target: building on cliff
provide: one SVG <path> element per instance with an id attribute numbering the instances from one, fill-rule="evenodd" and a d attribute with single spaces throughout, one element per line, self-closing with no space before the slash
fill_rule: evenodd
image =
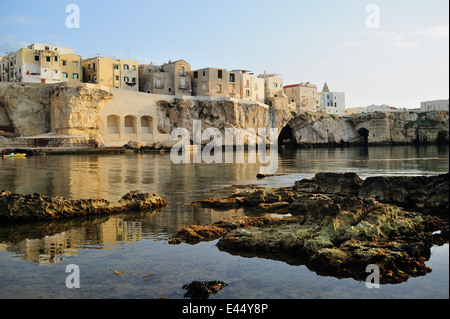
<path id="1" fill-rule="evenodd" d="M 345 92 L 330 92 L 328 85 L 325 82 L 322 92 L 318 92 L 317 107 L 317 111 L 322 112 L 328 114 L 332 114 L 340 116 L 344 116 L 346 114 L 345 101 Z"/>
<path id="2" fill-rule="evenodd" d="M 144 64 L 139 65 L 139 91 L 153 94 L 174 95 L 182 96 L 191 95 L 191 78 L 189 74 L 191 70 L 191 65 L 184 60 L 178 60 L 174 62 L 170 61 L 162 65 Z"/>
<path id="3" fill-rule="evenodd" d="M 7 82 L 44 83 L 57 83 L 62 82 L 77 83 L 81 83 L 81 78 L 82 71 L 81 66 L 82 60 L 81 56 L 75 55 L 73 49 L 54 46 L 48 44 L 34 43 L 25 48 L 23 48 L 15 52 L 12 52 L 3 57 L 0 62 L 0 82 Z"/>
<path id="4" fill-rule="evenodd" d="M 382 105 L 370 105 L 366 107 L 360 107 L 348 108 L 346 109 L 346 113 L 347 115 L 356 114 L 370 113 L 381 112 L 400 112 L 408 110 L 405 108 L 398 108 L 384 104 Z"/>
<path id="5" fill-rule="evenodd" d="M 288 98 L 283 89 L 283 79 L 279 75 L 275 74 L 268 74 L 265 70 L 264 74 L 259 75 L 258 77 L 264 79 L 264 90 L 265 104 L 279 108 L 289 108 L 291 105 Z M 294 109 L 296 108 L 292 107 Z"/>
<path id="6" fill-rule="evenodd" d="M 208 67 L 191 71 L 189 74 L 191 78 L 192 88 L 192 95 L 195 96 L 223 97 L 230 98 L 241 98 L 240 84 L 241 82 L 239 75 L 235 72 L 230 72 L 225 69 Z"/>
<path id="7" fill-rule="evenodd" d="M 95 57 L 93 58 L 87 59 L 82 62 L 83 76 L 83 82 L 97 84 L 108 87 L 125 89 L 133 91 L 139 91 L 139 81 L 138 62 L 133 60 L 125 59 L 115 59 L 107 57 Z"/>
<path id="8" fill-rule="evenodd" d="M 449 111 L 449 99 L 445 100 L 438 100 L 423 102 L 421 102 L 421 110 L 422 112 L 433 111 Z"/>
<path id="9" fill-rule="evenodd" d="M 296 109 L 299 113 L 308 112 L 317 112 L 317 107 L 318 95 L 317 86 L 308 82 L 304 82 L 306 83 L 301 83 L 292 85 L 284 86 L 284 91 L 288 97 L 290 103 L 295 104 Z"/>
<path id="10" fill-rule="evenodd" d="M 242 100 L 259 102 L 260 103 L 265 103 L 265 87 L 264 89 L 265 80 L 262 78 L 256 77 L 251 71 L 247 70 L 233 70 L 232 73 L 237 74 L 237 76 L 240 80 L 240 95 Z"/>

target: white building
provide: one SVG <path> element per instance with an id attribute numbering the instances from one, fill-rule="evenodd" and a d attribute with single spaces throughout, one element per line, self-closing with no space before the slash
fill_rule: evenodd
<path id="1" fill-rule="evenodd" d="M 423 102 L 421 104 L 421 110 L 422 112 L 431 111 L 449 111 L 449 101 L 448 99 L 446 100 L 438 100 Z"/>
<path id="2" fill-rule="evenodd" d="M 325 83 L 321 93 L 320 91 L 318 95 L 316 108 L 318 112 L 321 112 L 334 115 L 343 116 L 346 114 L 345 97 L 345 92 L 330 92 L 327 83 Z"/>
<path id="3" fill-rule="evenodd" d="M 346 110 L 346 114 L 360 114 L 364 113 L 385 112 L 401 112 L 407 110 L 406 108 L 400 108 L 389 106 L 385 104 L 381 105 L 370 105 L 366 107 L 361 107 L 347 108 Z"/>
<path id="4" fill-rule="evenodd" d="M 343 116 L 346 114 L 345 103 L 345 93 L 343 92 L 322 92 L 324 93 L 320 95 L 320 105 L 319 109 L 320 111 L 324 111 L 328 114 L 332 114 L 336 115 Z"/>

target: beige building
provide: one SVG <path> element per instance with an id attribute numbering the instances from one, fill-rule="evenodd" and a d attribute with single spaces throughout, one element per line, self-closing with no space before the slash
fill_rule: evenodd
<path id="1" fill-rule="evenodd" d="M 191 78 L 189 75 L 191 68 L 190 64 L 184 60 L 179 60 L 174 62 L 170 61 L 162 65 L 155 65 L 151 64 L 143 65 L 139 65 L 139 91 L 154 94 L 175 95 L 180 96 L 187 95 L 191 95 Z"/>
<path id="2" fill-rule="evenodd" d="M 254 101 L 262 103 L 265 103 L 265 91 L 264 84 L 265 82 L 263 78 L 259 78 L 254 75 L 251 71 L 247 70 L 234 70 L 231 72 L 238 74 L 240 81 L 240 98 L 244 100 L 250 101 Z"/>
<path id="3" fill-rule="evenodd" d="M 235 72 L 229 72 L 225 69 L 217 68 L 204 68 L 196 70 L 190 72 L 192 87 L 192 96 L 199 96 L 222 97 L 241 98 L 241 84 L 239 74 Z"/>
<path id="4" fill-rule="evenodd" d="M 317 107 L 318 103 L 318 95 L 317 86 L 307 82 L 293 85 L 289 85 L 284 87 L 284 91 L 288 97 L 290 103 L 294 103 L 298 112 L 316 112 Z"/>
<path id="5" fill-rule="evenodd" d="M 264 74 L 257 76 L 264 80 L 264 88 L 265 104 L 279 108 L 289 107 L 289 100 L 283 89 L 283 79 L 276 74 L 269 74 L 265 72 Z"/>
<path id="6" fill-rule="evenodd" d="M 16 52 L 12 52 L 1 59 L 0 66 L 0 81 L 5 82 L 47 83 L 69 82 L 76 83 L 81 83 L 81 64 L 82 58 L 74 53 L 74 49 L 53 46 L 46 44 L 34 43 L 26 48 L 22 48 Z"/>
<path id="7" fill-rule="evenodd" d="M 138 91 L 139 87 L 139 79 L 138 62 L 133 60 L 125 59 L 118 59 L 118 60 L 107 57 L 97 57 L 93 58 L 87 59 L 82 62 L 83 74 L 83 82 L 97 84 L 109 87 L 125 89 L 134 91 Z"/>

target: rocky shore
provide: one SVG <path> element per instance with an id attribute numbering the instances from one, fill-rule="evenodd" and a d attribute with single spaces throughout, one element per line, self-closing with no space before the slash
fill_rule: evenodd
<path id="1" fill-rule="evenodd" d="M 0 222 L 15 222 L 30 221 L 49 220 L 67 218 L 85 217 L 94 215 L 98 216 L 119 213 L 129 211 L 157 209 L 166 206 L 167 202 L 162 198 L 157 195 L 138 191 L 134 191 L 129 193 L 124 196 L 117 202 L 112 202 L 102 199 L 92 199 L 70 200 L 60 197 L 50 197 L 39 194 L 31 194 L 27 195 L 15 194 L 4 190 L 0 192 Z"/>
<path id="2" fill-rule="evenodd" d="M 427 177 L 375 177 L 362 180 L 355 174 L 325 174 L 318 174 L 312 179 L 299 181 L 292 187 L 273 189 L 258 188 L 242 191 L 239 187 L 237 194 L 221 199 L 208 199 L 187 204 L 218 209 L 245 208 L 252 212 L 280 213 L 280 218 L 258 217 L 243 217 L 229 219 L 205 226 L 193 225 L 181 229 L 169 240 L 171 244 L 189 243 L 194 244 L 200 241 L 218 240 L 217 247 L 221 250 L 244 256 L 255 256 L 281 260 L 291 264 L 305 265 L 319 274 L 361 280 L 367 279 L 366 267 L 373 264 L 379 266 L 381 283 L 397 283 L 431 272 L 425 263 L 430 258 L 432 246 L 449 242 L 448 209 L 449 174 Z"/>

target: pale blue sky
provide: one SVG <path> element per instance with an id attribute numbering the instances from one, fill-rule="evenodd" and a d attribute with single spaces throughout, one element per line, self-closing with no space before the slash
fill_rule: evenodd
<path id="1" fill-rule="evenodd" d="M 15 51 L 33 42 L 42 42 L 74 48 L 76 53 L 86 58 L 96 55 L 135 59 L 142 63 L 161 64 L 169 60 L 186 59 L 194 68 L 217 67 L 232 69 L 248 69 L 258 74 L 266 72 L 281 74 L 286 85 L 306 81 L 317 84 L 320 90 L 326 80 L 331 90 L 346 92 L 347 107 L 381 104 L 412 108 L 419 107 L 422 100 L 449 99 L 449 2 L 445 0 L 378 0 L 318 0 L 314 1 L 294 0 L 267 1 L 263 0 L 157 0 L 0 0 L 0 56 L 7 51 Z M 66 6 L 72 3 L 80 7 L 80 29 L 66 29 Z M 366 6 L 376 4 L 380 9 L 380 29 L 366 28 Z"/>

